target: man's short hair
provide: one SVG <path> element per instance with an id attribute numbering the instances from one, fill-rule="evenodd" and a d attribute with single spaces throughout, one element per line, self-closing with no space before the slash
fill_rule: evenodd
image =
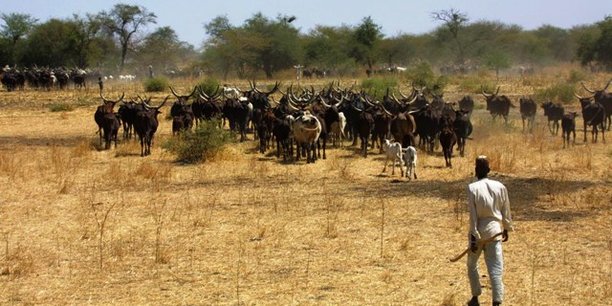
<path id="1" fill-rule="evenodd" d="M 475 168 L 476 174 L 478 177 L 482 177 L 486 176 L 489 172 L 490 170 L 488 157 L 483 155 L 481 155 L 476 158 L 475 164 Z"/>

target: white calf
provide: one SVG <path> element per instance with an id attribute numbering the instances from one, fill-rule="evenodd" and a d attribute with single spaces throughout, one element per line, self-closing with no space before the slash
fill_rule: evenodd
<path id="1" fill-rule="evenodd" d="M 403 157 L 401 143 L 397 142 L 392 143 L 386 138 L 383 144 L 383 150 L 386 154 L 385 164 L 382 172 L 384 173 L 386 170 L 387 164 L 390 159 L 392 160 L 392 174 L 394 176 L 395 164 L 398 160 L 402 178 L 404 176 L 404 172 L 402 166 Z"/>
<path id="2" fill-rule="evenodd" d="M 416 169 L 417 155 L 416 149 L 412 146 L 408 146 L 406 149 L 402 149 L 404 157 L 404 161 L 406 165 L 406 175 L 410 180 L 412 175 L 414 175 L 414 179 L 417 179 Z"/>
<path id="3" fill-rule="evenodd" d="M 342 112 L 339 112 L 339 120 L 331 124 L 330 130 L 333 146 L 337 146 L 339 142 L 341 147 L 342 145 L 342 141 L 345 137 L 344 131 L 346 124 L 346 118 Z"/>

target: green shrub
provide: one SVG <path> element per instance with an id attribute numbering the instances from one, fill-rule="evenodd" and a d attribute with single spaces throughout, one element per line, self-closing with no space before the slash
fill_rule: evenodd
<path id="1" fill-rule="evenodd" d="M 436 94 L 442 94 L 444 88 L 448 82 L 447 77 L 441 75 L 437 77 L 434 73 L 430 64 L 426 62 L 421 62 L 406 71 L 406 74 L 408 81 L 418 88 L 421 87 L 425 87 L 433 93 Z"/>
<path id="2" fill-rule="evenodd" d="M 182 133 L 177 137 L 173 137 L 164 144 L 164 148 L 177 155 L 177 161 L 191 164 L 203 162 L 217 154 L 224 145 L 235 141 L 234 135 L 228 131 L 219 128 L 219 121 L 204 121 L 193 131 L 187 131 Z"/>
<path id="3" fill-rule="evenodd" d="M 393 77 L 371 77 L 373 78 L 364 79 L 361 83 L 361 88 L 371 96 L 375 97 L 375 99 L 382 101 L 383 96 L 386 94 L 387 88 L 392 89 L 398 87 L 398 80 Z"/>
<path id="4" fill-rule="evenodd" d="M 582 81 L 586 80 L 586 76 L 583 71 L 574 70 L 572 69 L 569 74 L 567 81 L 568 83 L 572 83 L 573 84 Z"/>
<path id="5" fill-rule="evenodd" d="M 495 84 L 487 80 L 476 75 L 468 75 L 458 79 L 457 84 L 460 91 L 475 94 L 481 94 L 483 88 L 487 92 L 492 92 L 496 91 Z"/>
<path id="6" fill-rule="evenodd" d="M 214 78 L 209 77 L 199 82 L 198 85 L 203 91 L 206 94 L 210 96 L 210 95 L 214 94 L 215 90 L 219 87 L 219 82 L 218 80 Z"/>
<path id="7" fill-rule="evenodd" d="M 74 106 L 64 103 L 54 103 L 49 105 L 49 110 L 52 112 L 65 112 L 74 110 Z"/>
<path id="8" fill-rule="evenodd" d="M 156 77 L 154 78 L 149 78 L 144 81 L 144 88 L 145 92 L 162 92 L 168 89 L 169 85 L 169 83 L 167 79 L 162 77 Z"/>
<path id="9" fill-rule="evenodd" d="M 535 98 L 539 101 L 551 101 L 555 102 L 559 101 L 565 103 L 571 102 L 575 99 L 574 95 L 575 89 L 573 85 L 565 83 L 558 83 L 550 86 L 546 88 L 535 90 Z"/>

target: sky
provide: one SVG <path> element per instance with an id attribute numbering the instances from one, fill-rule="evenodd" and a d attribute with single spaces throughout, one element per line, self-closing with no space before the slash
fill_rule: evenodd
<path id="1" fill-rule="evenodd" d="M 169 26 L 175 30 L 180 40 L 188 42 L 198 48 L 207 37 L 203 26 L 218 16 L 227 16 L 231 24 L 239 27 L 247 19 L 259 12 L 270 18 L 275 18 L 280 15 L 297 16 L 293 24 L 303 33 L 307 33 L 317 25 L 336 26 L 344 25 L 357 26 L 364 17 L 371 16 L 374 22 L 382 27 L 382 31 L 387 37 L 402 34 L 423 34 L 435 29 L 441 23 L 432 19 L 431 12 L 454 8 L 468 15 L 470 22 L 482 20 L 495 21 L 518 25 L 528 31 L 546 24 L 568 29 L 574 26 L 594 23 L 612 15 L 612 0 L 584 0 L 580 1 L 558 0 L 429 0 L 354 0 L 350 1 L 330 0 L 310 0 L 304 1 L 282 0 L 217 0 L 213 1 L 179 0 L 146 1 L 84 0 L 28 0 L 14 1 L 0 0 L 0 13 L 26 13 L 43 22 L 51 18 L 70 18 L 74 13 L 84 17 L 86 13 L 95 14 L 104 10 L 111 10 L 116 3 L 134 4 L 142 6 L 157 15 L 157 24 L 148 26 L 147 30 L 151 31 L 158 27 Z"/>

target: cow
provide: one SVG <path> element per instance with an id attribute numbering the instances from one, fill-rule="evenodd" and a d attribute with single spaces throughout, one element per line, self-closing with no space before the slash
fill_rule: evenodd
<path id="1" fill-rule="evenodd" d="M 302 115 L 298 117 L 293 121 L 292 126 L 293 135 L 296 143 L 296 161 L 300 160 L 300 151 L 306 151 L 307 163 L 314 163 L 316 159 L 315 147 L 318 139 L 321 133 L 321 124 L 318 118 L 312 115 L 309 111 L 305 111 Z"/>
<path id="2" fill-rule="evenodd" d="M 412 146 L 408 146 L 407 148 L 403 149 L 404 159 L 403 157 L 406 167 L 406 172 L 405 170 L 406 177 L 408 177 L 410 181 L 411 180 L 413 175 L 414 179 L 417 179 L 416 167 L 417 159 L 417 153 L 416 148 Z"/>
<path id="3" fill-rule="evenodd" d="M 550 131 L 552 135 L 557 135 L 559 128 L 559 122 L 562 118 L 564 114 L 564 108 L 560 103 L 554 104 L 553 102 L 549 101 L 540 105 L 544 110 L 544 114 L 547 118 L 549 131 Z M 551 121 L 553 122 L 551 127 Z"/>
<path id="4" fill-rule="evenodd" d="M 486 110 L 488 110 L 492 116 L 494 121 L 498 115 L 499 116 L 503 117 L 506 124 L 508 123 L 508 117 L 510 108 L 515 107 L 507 96 L 503 95 L 498 95 L 500 88 L 498 85 L 496 92 L 491 94 L 487 93 L 482 88 L 482 94 L 486 100 Z"/>
<path id="5" fill-rule="evenodd" d="M 528 97 L 521 97 L 519 100 L 519 108 L 522 120 L 523 132 L 525 132 L 525 121 L 527 121 L 527 128 L 530 133 L 533 129 L 533 126 L 537 109 L 537 105 L 533 99 Z"/>
<path id="6" fill-rule="evenodd" d="M 171 108 L 170 113 L 173 119 L 172 128 L 173 135 L 175 135 L 182 131 L 186 131 L 191 130 L 194 123 L 195 117 L 191 104 L 187 104 L 190 97 L 194 96 L 194 95 L 198 87 L 194 87 L 193 91 L 188 95 L 179 95 L 170 85 L 169 87 L 172 93 L 177 99 L 173 104 Z"/>
<path id="7" fill-rule="evenodd" d="M 603 142 L 605 143 L 605 127 L 606 115 L 604 106 L 599 103 L 592 101 L 594 100 L 590 97 L 583 98 L 577 95 L 576 95 L 579 99 L 581 105 L 584 128 L 584 142 L 588 141 L 587 140 L 587 126 L 592 126 L 592 142 L 597 142 L 598 134 L 598 126 L 600 130 L 601 128 Z"/>
<path id="8" fill-rule="evenodd" d="M 330 128 L 330 134 L 332 141 L 332 143 L 334 147 L 338 145 L 338 142 L 342 147 L 342 141 L 345 137 L 344 128 L 345 130 L 346 124 L 346 117 L 345 117 L 343 112 L 339 112 L 338 115 L 339 120 L 336 122 L 332 123 L 331 127 Z"/>
<path id="9" fill-rule="evenodd" d="M 387 165 L 390 159 L 392 162 L 392 174 L 394 176 L 395 166 L 398 162 L 401 173 L 401 177 L 405 176 L 404 175 L 403 165 L 402 167 L 403 162 L 402 145 L 398 142 L 392 142 L 388 139 L 384 139 L 382 146 L 382 150 L 386 153 L 385 156 L 386 156 L 384 166 L 382 171 L 383 173 L 386 171 Z"/>
<path id="10" fill-rule="evenodd" d="M 456 118 L 453 124 L 453 129 L 457 138 L 457 143 L 459 152 L 461 157 L 465 156 L 464 155 L 466 141 L 472 133 L 473 128 L 468 111 L 463 109 L 456 112 Z"/>
<path id="11" fill-rule="evenodd" d="M 283 118 L 279 118 L 275 117 L 275 121 L 273 125 L 273 130 L 272 132 L 276 141 L 277 149 L 277 153 L 276 155 L 278 159 L 282 153 L 283 157 L 283 160 L 286 161 L 291 158 L 293 154 L 291 140 L 291 130 L 293 119 L 294 118 L 290 116 L 286 116 Z"/>
<path id="12" fill-rule="evenodd" d="M 376 144 L 379 148 L 379 153 L 383 154 L 383 143 L 386 137 L 388 137 L 389 132 L 390 128 L 390 123 L 393 118 L 393 115 L 385 109 L 383 105 L 380 105 L 373 115 L 374 123 L 372 138 L 372 148 L 374 148 Z"/>
<path id="13" fill-rule="evenodd" d="M 451 163 L 453 148 L 457 142 L 457 138 L 453 130 L 449 126 L 442 129 L 440 136 L 440 141 L 442 148 L 446 164 L 446 167 L 452 168 L 452 161 Z"/>
<path id="14" fill-rule="evenodd" d="M 357 123 L 356 121 L 357 129 L 357 134 L 360 140 L 360 151 L 364 158 L 367 157 L 367 154 L 369 142 L 369 137 L 371 133 L 372 129 L 374 125 L 374 119 L 372 113 L 368 110 L 363 110 L 356 107 L 352 106 L 359 114 L 357 118 Z"/>
<path id="15" fill-rule="evenodd" d="M 98 133 L 100 136 L 100 145 L 102 145 L 103 138 L 105 142 L 105 149 L 109 149 L 111 141 L 115 139 L 115 147 L 117 140 L 116 138 L 118 130 L 120 124 L 117 116 L 114 112 L 114 106 L 118 103 L 122 101 L 125 95 L 124 92 L 118 100 L 112 100 L 106 99 L 100 90 L 100 96 L 103 102 L 103 105 L 98 106 L 94 114 L 94 119 L 98 127 Z"/>
<path id="16" fill-rule="evenodd" d="M 123 126 L 123 139 L 131 139 L 133 132 L 133 126 L 136 115 L 137 109 L 138 104 L 134 101 L 124 101 L 120 106 L 118 110 L 119 115 Z M 139 97 L 142 103 L 144 100 Z"/>
<path id="17" fill-rule="evenodd" d="M 611 129 L 612 123 L 612 93 L 605 92 L 608 88 L 612 81 L 611 79 L 604 88 L 600 90 L 592 90 L 586 87 L 583 81 L 581 83 L 584 89 L 593 94 L 594 101 L 604 106 L 606 117 L 606 122 L 608 131 L 612 130 Z"/>
<path id="18" fill-rule="evenodd" d="M 147 103 L 143 103 L 143 108 L 137 112 L 134 124 L 134 129 L 139 138 L 141 146 L 141 156 L 143 157 L 151 154 L 151 148 L 153 139 L 159 125 L 157 116 L 162 112 L 158 110 L 162 108 L 170 96 L 166 96 L 162 103 L 157 107 L 150 107 Z"/>
<path id="19" fill-rule="evenodd" d="M 467 95 L 466 95 L 458 102 L 459 108 L 460 110 L 464 110 L 467 111 L 468 116 L 470 116 L 470 118 L 474 108 L 474 102 L 471 96 Z"/>
<path id="20" fill-rule="evenodd" d="M 575 119 L 577 116 L 577 112 L 569 112 L 563 116 L 562 121 L 561 119 L 562 132 L 563 144 L 563 148 L 566 148 L 566 142 L 568 147 L 570 143 L 570 133 L 574 134 L 573 135 L 573 140 L 572 144 L 575 144 L 576 133 L 575 130 Z"/>

